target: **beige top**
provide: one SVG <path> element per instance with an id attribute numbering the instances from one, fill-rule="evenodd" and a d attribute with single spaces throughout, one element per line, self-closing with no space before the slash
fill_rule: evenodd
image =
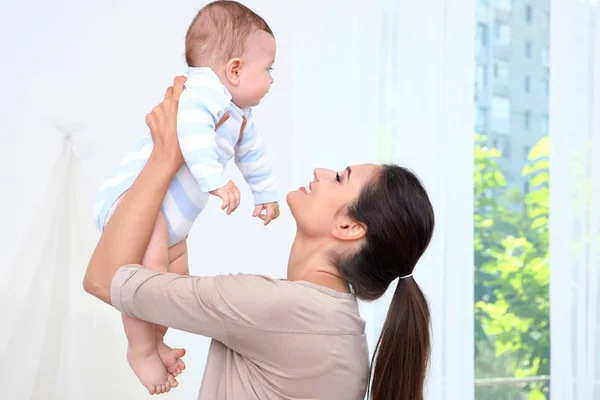
<path id="1" fill-rule="evenodd" d="M 111 301 L 117 309 L 129 316 L 212 338 L 204 376 L 198 400 L 292 399 L 315 400 L 363 400 L 366 392 L 369 362 L 364 320 L 360 317 L 355 297 L 307 282 L 278 280 L 256 275 L 224 275 L 213 277 L 190 277 L 167 273 L 152 272 L 137 265 L 129 265 L 121 268 L 112 280 Z"/>

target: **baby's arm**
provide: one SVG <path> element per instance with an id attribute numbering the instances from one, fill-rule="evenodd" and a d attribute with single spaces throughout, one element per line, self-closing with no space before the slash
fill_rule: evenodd
<path id="1" fill-rule="evenodd" d="M 194 76 L 191 81 L 186 82 L 186 89 L 180 97 L 177 124 L 179 142 L 185 162 L 192 175 L 204 192 L 211 192 L 226 185 L 230 179 L 223 174 L 223 167 L 218 161 L 215 127 L 225 112 L 229 104 L 229 100 L 223 88 L 216 82 L 209 78 Z"/>
<path id="2" fill-rule="evenodd" d="M 266 156 L 265 146 L 262 140 L 258 134 L 252 117 L 252 113 L 250 112 L 241 140 L 235 147 L 235 162 L 254 195 L 255 205 L 259 205 L 278 202 L 278 195 L 275 186 L 275 179 L 273 175 L 271 166 Z"/>

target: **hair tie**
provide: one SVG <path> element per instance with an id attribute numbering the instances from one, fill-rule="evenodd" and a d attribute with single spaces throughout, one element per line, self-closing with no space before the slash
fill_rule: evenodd
<path id="1" fill-rule="evenodd" d="M 411 277 L 412 277 L 413 274 L 412 273 L 401 277 L 399 277 L 400 280 L 405 279 Z"/>

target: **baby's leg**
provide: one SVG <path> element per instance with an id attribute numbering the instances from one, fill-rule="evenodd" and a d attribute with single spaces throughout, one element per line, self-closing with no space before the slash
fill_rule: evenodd
<path id="1" fill-rule="evenodd" d="M 161 358 L 168 371 L 177 377 L 185 368 L 185 364 L 181 358 L 185 353 L 185 349 L 173 349 L 164 343 L 164 336 L 168 328 L 160 325 L 156 325 L 156 338 L 158 351 Z M 168 252 L 169 256 L 169 260 L 168 271 L 174 273 L 181 275 L 189 275 L 188 257 L 187 250 L 187 241 L 183 240 L 170 248 Z"/>
<path id="2" fill-rule="evenodd" d="M 161 359 L 157 348 L 154 324 L 123 315 L 122 319 L 128 342 L 127 358 L 131 367 L 144 386 L 149 390 L 150 394 L 166 392 L 172 386 L 176 386 L 174 379 L 170 376 Z M 144 267 L 154 271 L 166 271 L 168 263 L 168 228 L 164 217 L 161 212 L 158 217 L 147 249 L 142 262 Z"/>
<path id="3" fill-rule="evenodd" d="M 169 272 L 174 273 L 181 275 L 189 275 L 188 253 L 187 246 L 187 239 L 184 240 L 172 246 L 169 250 L 168 257 L 169 257 L 168 270 Z"/>

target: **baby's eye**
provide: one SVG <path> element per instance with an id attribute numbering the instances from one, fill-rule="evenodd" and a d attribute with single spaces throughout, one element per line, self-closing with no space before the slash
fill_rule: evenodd
<path id="1" fill-rule="evenodd" d="M 341 177 L 339 173 L 336 173 L 336 180 L 339 182 L 341 182 Z"/>

